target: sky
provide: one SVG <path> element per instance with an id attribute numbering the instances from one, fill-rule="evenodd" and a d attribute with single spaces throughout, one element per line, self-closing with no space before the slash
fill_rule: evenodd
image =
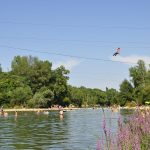
<path id="1" fill-rule="evenodd" d="M 37 57 L 41 60 L 47 60 L 53 63 L 53 70 L 63 64 L 70 71 L 69 78 L 69 84 L 79 87 L 84 86 L 90 88 L 98 88 L 104 90 L 107 88 L 114 88 L 119 90 L 119 86 L 124 79 L 130 80 L 129 75 L 129 68 L 136 65 L 138 59 L 143 59 L 147 66 L 150 64 L 150 18 L 149 20 L 150 12 L 150 1 L 146 0 L 141 1 L 139 0 L 127 0 L 123 1 L 119 0 L 45 0 L 0 0 L 0 64 L 2 65 L 3 71 L 11 71 L 11 62 L 15 56 L 19 55 L 22 56 L 27 56 L 31 55 Z M 121 54 L 115 57 L 112 56 L 118 46 L 121 48 Z"/>

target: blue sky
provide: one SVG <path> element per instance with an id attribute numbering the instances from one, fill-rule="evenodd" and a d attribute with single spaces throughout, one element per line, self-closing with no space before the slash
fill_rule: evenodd
<path id="1" fill-rule="evenodd" d="M 119 89 L 119 85 L 125 78 L 129 79 L 129 74 L 128 69 L 139 59 L 144 59 L 148 65 L 150 62 L 150 22 L 149 18 L 150 14 L 150 1 L 146 0 L 142 1 L 132 0 L 120 1 L 122 0 L 52 0 L 12 0 L 0 1 L 0 2 L 0 62 L 2 65 L 4 71 L 10 70 L 11 62 L 14 56 L 19 55 L 23 56 L 28 55 L 36 56 L 42 60 L 48 60 L 53 63 L 53 68 L 55 68 L 62 64 L 71 70 L 69 84 L 76 86 L 81 86 L 81 85 L 92 88 L 98 88 L 105 90 L 106 87 Z M 54 55 L 50 53 L 56 53 L 79 56 L 84 57 L 97 58 L 106 60 L 121 61 L 122 63 L 108 61 L 94 60 L 90 60 Z M 121 52 L 120 56 L 112 57 L 115 48 L 121 47 Z M 10 47 L 16 47 L 19 49 L 11 48 L 7 48 Z M 23 51 L 24 48 L 29 50 L 27 51 Z"/>

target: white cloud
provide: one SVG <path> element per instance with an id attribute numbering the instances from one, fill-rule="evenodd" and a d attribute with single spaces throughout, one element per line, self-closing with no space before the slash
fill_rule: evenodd
<path id="1" fill-rule="evenodd" d="M 121 56 L 111 57 L 112 62 L 113 61 L 117 61 L 123 63 L 125 63 L 131 65 L 136 65 L 138 61 L 139 60 L 143 60 L 145 62 L 146 66 L 149 66 L 150 62 L 150 57 L 146 56 L 139 56 L 134 55 L 130 56 L 126 56 L 126 57 Z"/>
<path id="2" fill-rule="evenodd" d="M 71 70 L 76 66 L 80 64 L 80 61 L 73 59 L 69 59 L 71 60 L 64 61 L 53 63 L 53 64 L 52 68 L 55 69 L 60 66 L 62 65 L 67 69 Z"/>

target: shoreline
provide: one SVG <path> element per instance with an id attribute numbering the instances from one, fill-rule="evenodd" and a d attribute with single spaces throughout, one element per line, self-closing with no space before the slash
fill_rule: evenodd
<path id="1" fill-rule="evenodd" d="M 130 109 L 128 110 L 132 109 L 136 110 L 134 109 L 145 110 L 150 110 L 150 106 L 145 106 L 133 107 L 129 107 L 125 106 L 127 107 L 120 107 L 120 109 Z"/>
<path id="2" fill-rule="evenodd" d="M 16 112 L 14 111 L 21 112 L 31 112 L 44 111 L 53 111 L 66 110 L 76 110 L 81 108 L 65 108 L 61 109 L 57 108 L 9 108 L 7 109 L 3 109 L 4 112 Z"/>
<path id="3" fill-rule="evenodd" d="M 74 107 L 72 108 L 73 107 L 69 108 L 65 107 L 66 108 L 60 108 L 62 109 L 53 107 L 51 108 L 7 108 L 5 109 L 4 107 L 3 111 L 6 112 L 16 112 L 14 111 L 21 112 L 30 112 L 34 111 L 32 112 L 41 111 L 55 111 L 64 110 L 69 111 L 67 110 L 72 110 L 83 109 L 81 108 Z M 132 110 L 130 109 L 136 110 L 134 109 L 145 110 L 150 110 L 150 106 L 141 106 L 139 107 L 121 107 L 117 108 L 111 107 L 97 107 L 100 108 L 117 109 L 121 109 L 119 110 L 124 109 Z M 92 108 L 91 106 L 90 108 Z"/>

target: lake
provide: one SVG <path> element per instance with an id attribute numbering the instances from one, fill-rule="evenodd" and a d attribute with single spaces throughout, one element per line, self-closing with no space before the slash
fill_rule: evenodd
<path id="1" fill-rule="evenodd" d="M 34 112 L 18 112 L 18 116 L 16 118 L 12 112 L 6 117 L 0 117 L 0 149 L 5 150 L 27 149 L 30 150 L 59 150 L 92 150 L 96 149 L 97 142 L 100 136 L 104 138 L 102 126 L 103 118 L 103 112 L 101 108 L 97 109 L 81 109 L 64 112 L 64 117 L 60 116 L 58 111 L 50 111 L 49 114 L 42 114 L 44 113 L 37 114 Z M 110 109 L 105 109 L 105 114 L 106 118 L 107 126 L 111 128 L 111 132 L 116 132 L 117 128 L 117 119 L 120 113 L 116 112 L 112 112 Z M 125 117 L 129 115 L 125 113 L 120 114 Z"/>

